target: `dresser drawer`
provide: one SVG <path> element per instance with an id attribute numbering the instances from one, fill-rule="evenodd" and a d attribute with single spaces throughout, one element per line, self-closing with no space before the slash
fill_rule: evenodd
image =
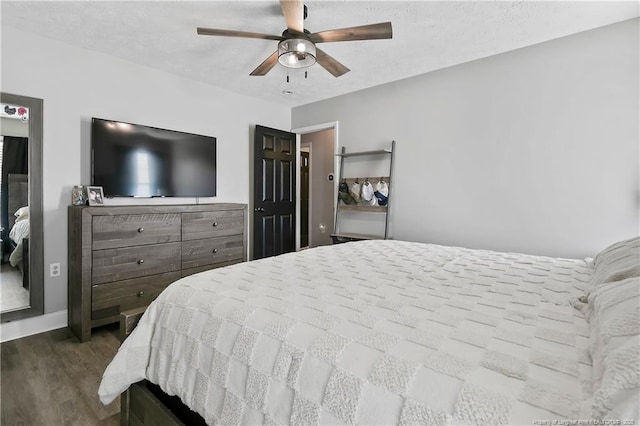
<path id="1" fill-rule="evenodd" d="M 177 213 L 159 214 L 127 214 L 103 216 L 93 216 L 92 231 L 93 249 L 103 249 L 174 242 L 180 241 L 181 214 Z"/>
<path id="2" fill-rule="evenodd" d="M 244 215 L 242 210 L 225 210 L 221 211 L 183 213 L 182 217 L 182 241 L 242 234 L 244 229 Z"/>
<path id="3" fill-rule="evenodd" d="M 181 247 L 180 243 L 156 244 L 155 245 L 99 250 L 93 250 L 92 279 L 92 284 L 96 285 L 128 279 L 180 270 L 181 252 Z"/>
<path id="4" fill-rule="evenodd" d="M 152 276 L 115 282 L 107 285 L 95 285 L 92 289 L 92 321 L 100 321 L 119 316 L 120 312 L 150 304 L 167 286 L 180 278 L 180 272 L 172 272 Z"/>
<path id="5" fill-rule="evenodd" d="M 221 237 L 188 241 L 182 243 L 182 269 L 192 268 L 237 260 L 243 260 L 243 235 L 234 235 L 226 237 Z"/>
<path id="6" fill-rule="evenodd" d="M 236 264 L 243 262 L 243 259 L 234 259 L 226 262 L 218 263 L 211 265 L 206 265 L 193 268 L 183 269 L 180 276 L 184 277 L 192 275 L 201 272 L 219 268 Z"/>

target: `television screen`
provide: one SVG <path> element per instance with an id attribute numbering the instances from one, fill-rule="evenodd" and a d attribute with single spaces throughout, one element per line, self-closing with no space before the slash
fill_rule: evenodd
<path id="1" fill-rule="evenodd" d="M 91 185 L 103 186 L 104 196 L 153 197 L 203 197 L 216 195 L 216 138 L 212 137 L 108 120 L 93 118 L 91 136 L 92 172 Z"/>

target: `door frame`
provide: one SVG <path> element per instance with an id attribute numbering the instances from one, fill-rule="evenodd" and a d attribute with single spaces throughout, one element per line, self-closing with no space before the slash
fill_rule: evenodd
<path id="1" fill-rule="evenodd" d="M 307 247 L 310 247 L 312 242 L 311 239 L 311 234 L 309 225 L 312 221 L 312 213 L 311 204 L 313 193 L 310 178 L 308 182 L 309 187 L 308 190 L 308 197 L 309 205 L 307 219 L 308 231 L 308 243 Z M 309 178 L 313 175 L 312 174 L 312 167 L 311 163 L 312 159 L 312 145 L 308 144 L 309 162 L 308 166 L 309 172 Z M 303 147 L 300 145 L 300 159 L 298 163 L 298 174 L 302 165 L 301 156 L 302 151 Z M 300 220 L 297 222 L 301 224 L 302 218 L 300 209 L 296 209 L 296 213 Z M 301 241 L 300 242 L 300 247 L 296 247 L 296 251 L 302 250 Z M 301 199 L 301 194 L 302 188 L 300 188 L 300 193 L 296 195 Z M 300 226 L 296 225 L 296 229 L 300 228 Z M 300 186 L 302 184 L 300 176 Z M 296 138 L 299 136 L 297 134 Z M 300 233 L 301 235 L 301 228 Z"/>
<path id="2" fill-rule="evenodd" d="M 338 184 L 336 176 L 339 176 L 339 158 L 335 156 L 339 151 L 339 121 L 333 121 L 307 126 L 292 129 L 291 132 L 296 134 L 296 161 L 299 166 L 301 160 L 300 156 L 301 140 L 302 135 L 330 129 L 334 129 L 334 191 L 333 204 L 334 214 L 337 207 L 337 196 Z M 300 169 L 298 165 L 296 168 L 296 208 L 295 241 L 295 250 L 300 251 L 300 200 Z M 313 199 L 310 191 L 309 209 L 312 212 Z M 311 155 L 310 157 L 310 171 L 312 164 Z M 333 228 L 329 231 L 333 232 Z"/>

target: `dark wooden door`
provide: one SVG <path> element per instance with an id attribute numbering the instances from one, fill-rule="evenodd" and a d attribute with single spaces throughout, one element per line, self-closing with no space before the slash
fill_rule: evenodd
<path id="1" fill-rule="evenodd" d="M 254 204 L 253 221 L 254 225 L 253 246 L 253 258 L 258 259 L 295 251 L 296 196 L 295 191 L 296 167 L 295 134 L 279 130 L 256 125 L 254 141 L 255 145 L 254 154 Z"/>
<path id="2" fill-rule="evenodd" d="M 309 188 L 310 184 L 309 177 L 309 152 L 300 152 L 300 158 L 301 162 L 300 167 L 300 246 L 305 247 L 309 246 Z"/>

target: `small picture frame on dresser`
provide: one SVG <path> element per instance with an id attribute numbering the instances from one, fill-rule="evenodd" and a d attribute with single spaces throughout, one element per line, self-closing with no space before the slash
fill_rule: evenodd
<path id="1" fill-rule="evenodd" d="M 100 186 L 87 186 L 87 198 L 89 206 L 104 206 L 104 199 L 103 188 Z"/>

